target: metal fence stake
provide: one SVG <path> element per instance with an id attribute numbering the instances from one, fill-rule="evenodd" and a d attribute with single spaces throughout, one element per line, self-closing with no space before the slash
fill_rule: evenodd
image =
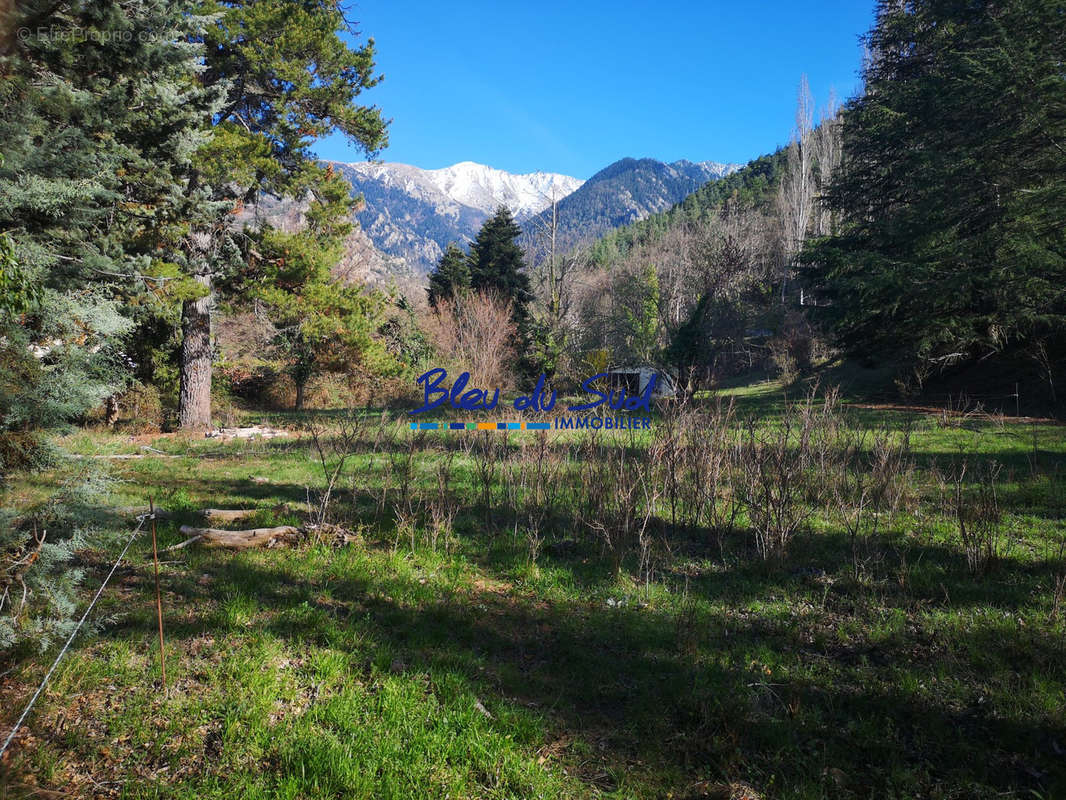
<path id="1" fill-rule="evenodd" d="M 149 502 L 151 518 L 151 526 L 155 580 L 158 626 L 162 687 L 165 695 L 166 689 L 166 680 L 163 626 L 159 572 L 159 566 L 156 531 L 156 523 L 152 498 L 149 496 Z"/>

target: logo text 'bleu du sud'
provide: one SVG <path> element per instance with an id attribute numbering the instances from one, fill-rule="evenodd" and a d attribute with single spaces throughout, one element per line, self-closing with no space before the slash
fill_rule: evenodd
<path id="1" fill-rule="evenodd" d="M 470 373 L 463 371 L 449 388 L 443 386 L 448 372 L 442 368 L 434 368 L 422 374 L 417 380 L 424 393 L 424 405 L 408 413 L 413 415 L 431 411 L 448 403 L 452 408 L 467 411 L 490 411 L 498 408 L 500 392 L 499 388 L 492 390 L 468 388 Z M 614 416 L 556 416 L 553 422 L 461 422 L 442 423 L 432 422 L 410 423 L 411 429 L 436 430 L 493 429 L 505 430 L 590 429 L 638 429 L 650 427 L 650 417 Z M 650 402 L 657 384 L 658 374 L 653 374 L 640 394 L 628 395 L 625 389 L 602 391 L 593 385 L 597 380 L 608 378 L 608 373 L 600 373 L 585 380 L 581 386 L 584 391 L 595 398 L 589 402 L 567 406 L 566 411 L 589 411 L 605 404 L 612 411 L 650 411 Z M 513 406 L 516 411 L 551 412 L 556 406 L 556 391 L 545 389 L 546 377 L 541 373 L 532 391 L 515 398 Z"/>

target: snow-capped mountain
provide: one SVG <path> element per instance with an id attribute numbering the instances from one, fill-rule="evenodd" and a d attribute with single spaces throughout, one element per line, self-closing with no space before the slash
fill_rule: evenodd
<path id="1" fill-rule="evenodd" d="M 440 195 L 457 203 L 491 215 L 499 205 L 506 205 L 518 220 L 538 213 L 551 204 L 553 197 L 558 201 L 584 184 L 580 179 L 554 173 L 536 172 L 525 174 L 513 174 L 468 160 L 449 167 L 432 170 L 425 170 L 405 164 L 391 163 L 358 162 L 334 166 L 382 183 L 388 186 L 394 186 L 423 200 L 440 202 Z"/>
<path id="2" fill-rule="evenodd" d="M 400 163 L 327 162 L 351 182 L 353 194 L 363 196 L 363 207 L 355 214 L 362 230 L 384 256 L 383 263 L 391 263 L 404 272 L 424 275 L 431 270 L 451 241 L 465 245 L 473 240 L 484 221 L 502 204 L 507 206 L 520 224 L 532 229 L 534 219 L 555 201 L 559 204 L 561 241 L 567 246 L 670 207 L 706 182 L 730 173 L 736 166 L 709 162 L 680 161 L 668 164 L 650 159 L 623 159 L 603 169 L 587 181 L 544 171 L 519 175 L 468 161 L 440 169 L 428 170 Z"/>
<path id="3" fill-rule="evenodd" d="M 518 175 L 469 161 L 440 169 L 428 170 L 400 163 L 357 162 L 353 163 L 329 162 L 352 183 L 353 193 L 363 196 L 364 208 L 356 214 L 360 224 L 382 253 L 404 260 L 413 270 L 424 273 L 432 268 L 449 242 L 466 243 L 473 239 L 481 225 L 501 204 L 508 206 L 518 221 L 530 217 L 579 188 L 583 181 L 564 175 L 542 172 Z"/>
<path id="4" fill-rule="evenodd" d="M 580 187 L 584 181 L 568 176 L 540 171 L 526 174 L 513 174 L 487 166 L 467 161 L 445 168 L 426 171 L 426 177 L 443 192 L 456 201 L 492 214 L 500 204 L 506 205 L 518 219 L 538 213 L 551 204 L 552 199 L 560 200 Z"/>

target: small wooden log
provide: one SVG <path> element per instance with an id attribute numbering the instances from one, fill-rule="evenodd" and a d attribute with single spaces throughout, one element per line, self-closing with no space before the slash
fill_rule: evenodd
<path id="1" fill-rule="evenodd" d="M 260 509 L 221 509 L 205 508 L 200 511 L 199 515 L 209 522 L 228 522 L 243 519 L 252 516 L 257 513 Z"/>
<path id="2" fill-rule="evenodd" d="M 233 549 L 246 549 L 258 547 L 270 547 L 282 541 L 300 536 L 300 529 L 293 526 L 283 526 L 242 530 L 226 530 L 210 528 L 200 528 L 189 526 L 181 526 L 180 532 L 184 535 L 199 541 L 208 547 L 219 547 Z"/>
<path id="3" fill-rule="evenodd" d="M 202 537 L 198 535 L 187 539 L 177 544 L 164 548 L 164 552 L 169 552 L 183 548 L 200 540 Z"/>
<path id="4" fill-rule="evenodd" d="M 252 427 L 234 428 L 220 428 L 216 430 L 209 431 L 204 434 L 206 438 L 239 439 L 272 438 L 279 437 L 285 437 L 289 435 L 287 431 L 261 426 L 250 426 Z"/>

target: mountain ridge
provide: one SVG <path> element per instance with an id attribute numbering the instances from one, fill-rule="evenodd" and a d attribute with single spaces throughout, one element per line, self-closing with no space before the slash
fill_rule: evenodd
<path id="1" fill-rule="evenodd" d="M 554 190 L 557 200 L 579 188 L 585 181 L 569 176 L 543 171 L 524 173 L 512 173 L 473 161 L 464 161 L 439 169 L 425 169 L 397 162 L 328 162 L 349 172 L 396 186 L 402 178 L 406 191 L 419 193 L 424 198 L 431 197 L 435 190 L 453 201 L 490 215 L 499 204 L 507 205 L 517 218 L 541 212 L 551 201 Z"/>
<path id="2" fill-rule="evenodd" d="M 343 175 L 363 201 L 354 218 L 387 263 L 398 265 L 402 271 L 416 275 L 430 272 L 449 243 L 469 244 L 486 219 L 501 205 L 506 205 L 528 232 L 534 230 L 553 201 L 561 213 L 561 246 L 570 246 L 670 207 L 704 183 L 734 171 L 737 165 L 682 160 L 667 163 L 648 158 L 623 158 L 604 167 L 587 180 L 545 171 L 516 174 L 468 160 L 432 171 L 396 162 L 324 162 Z"/>
<path id="3" fill-rule="evenodd" d="M 725 177 L 740 169 L 741 165 L 709 161 L 697 162 L 682 160 L 668 163 L 649 158 L 626 157 L 609 164 L 591 177 L 580 187 L 557 204 L 556 247 L 565 250 L 590 241 L 613 229 L 639 221 L 653 214 L 664 212 L 709 182 Z M 545 211 L 525 222 L 525 228 L 531 239 L 536 239 L 538 230 L 543 230 L 547 224 L 549 211 Z"/>

